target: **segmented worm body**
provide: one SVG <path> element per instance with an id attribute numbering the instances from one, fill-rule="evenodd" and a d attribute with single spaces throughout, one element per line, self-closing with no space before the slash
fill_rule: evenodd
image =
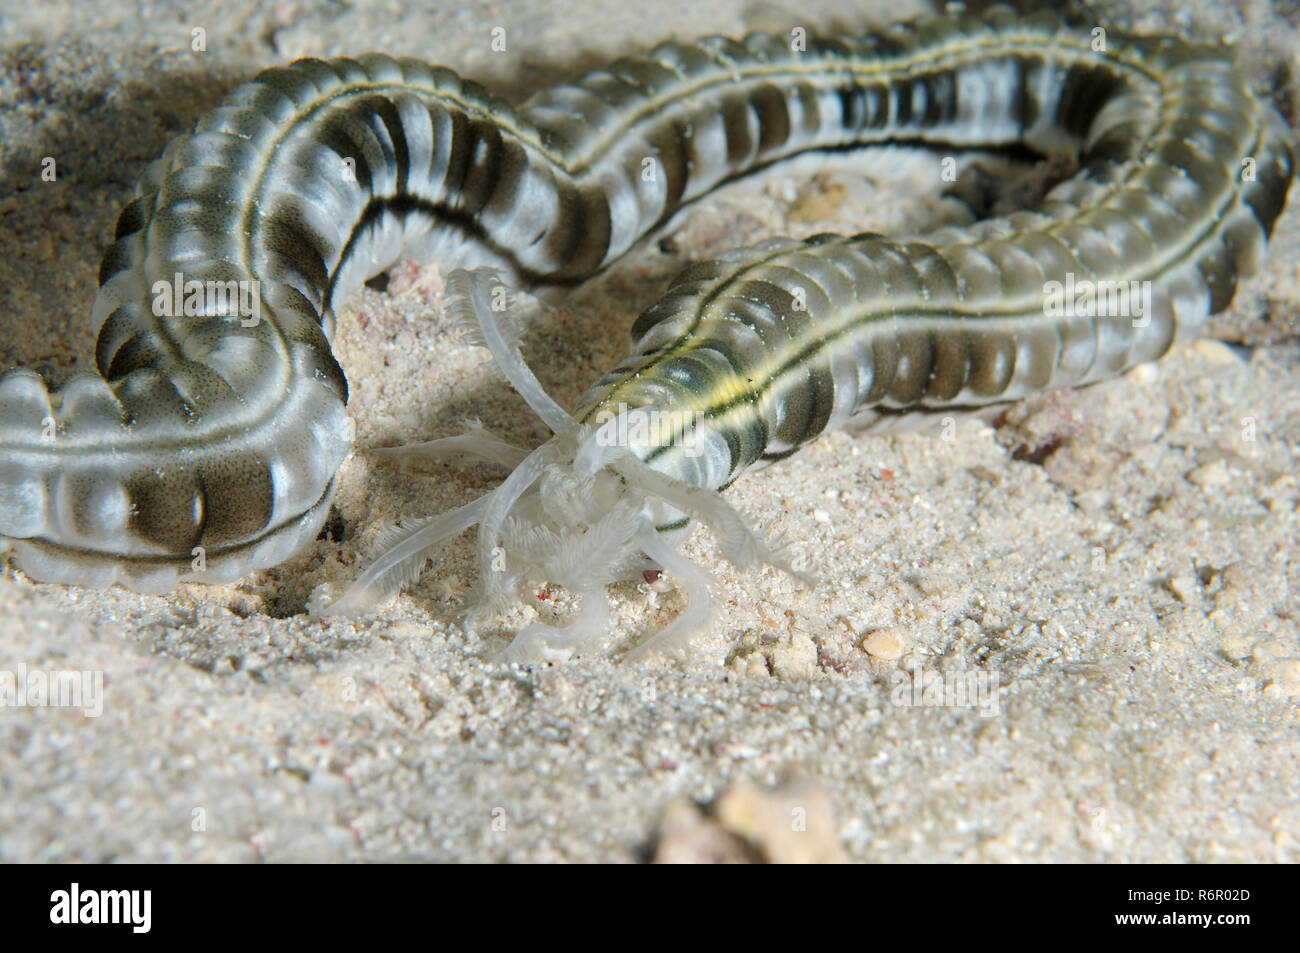
<path id="1" fill-rule="evenodd" d="M 790 454 L 832 426 L 867 425 L 885 416 L 1005 402 L 1052 386 L 1089 384 L 1161 355 L 1230 301 L 1239 277 L 1255 271 L 1294 172 L 1287 127 L 1273 109 L 1256 98 L 1222 47 L 1110 34 L 1103 44 L 1047 15 L 1026 18 L 1001 9 L 905 24 L 856 39 L 770 36 L 671 42 L 512 107 L 447 70 L 377 55 L 272 68 L 236 91 L 150 167 L 122 216 L 99 276 L 97 368 L 51 395 L 36 374 L 18 370 L 0 380 L 0 536 L 33 578 L 164 591 L 181 578 L 228 579 L 280 562 L 316 536 L 350 443 L 344 376 L 329 347 L 334 305 L 370 276 L 462 234 L 476 254 L 533 283 L 573 283 L 600 270 L 687 202 L 739 174 L 805 151 L 903 141 L 952 149 L 1013 146 L 1079 155 L 1078 171 L 1033 209 L 904 241 L 871 235 L 775 241 L 688 268 L 633 327 L 633 353 L 581 399 L 574 424 L 555 406 L 538 407 L 557 433 L 488 498 L 393 537 L 399 551 L 342 600 L 347 606 L 407 578 L 433 542 L 479 521 L 484 602 L 497 605 L 510 582 L 541 573 L 584 594 L 582 639 L 598 626 L 597 586 L 646 562 L 680 575 L 694 596 L 708 590 L 668 542 L 692 515 L 712 525 L 735 560 L 771 558 L 715 494 L 749 468 Z M 1096 289 L 1091 307 L 1047 307 L 1052 283 Z M 531 642 L 571 649 L 582 640 L 541 626 Z M 508 342 L 493 351 L 515 381 L 529 378 Z M 609 573 L 576 573 L 576 552 L 603 554 Z M 1144 306 L 1099 308 L 1103 295 L 1132 288 Z M 192 306 L 188 288 L 231 290 Z M 489 577 L 499 543 L 509 568 Z M 494 316 L 476 309 L 489 339 Z"/>

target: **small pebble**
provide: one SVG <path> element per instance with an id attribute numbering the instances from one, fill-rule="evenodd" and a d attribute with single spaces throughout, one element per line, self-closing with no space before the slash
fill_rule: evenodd
<path id="1" fill-rule="evenodd" d="M 862 647 L 872 657 L 888 660 L 898 660 L 904 653 L 908 640 L 907 634 L 903 631 L 898 629 L 881 629 L 870 634 L 863 640 Z"/>

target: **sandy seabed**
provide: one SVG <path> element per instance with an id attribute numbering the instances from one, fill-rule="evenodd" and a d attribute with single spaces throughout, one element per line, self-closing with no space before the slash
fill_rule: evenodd
<path id="1" fill-rule="evenodd" d="M 0 580 L 0 670 L 102 672 L 102 714 L 32 707 L 0 710 L 0 860 L 109 861 L 832 859 L 875 861 L 1295 861 L 1300 853 L 1296 454 L 1300 439 L 1300 212 L 1279 221 L 1268 262 L 1206 339 L 1107 384 L 1027 401 L 993 426 L 973 420 L 945 433 L 827 437 L 785 463 L 740 480 L 728 496 L 785 535 L 822 581 L 804 590 L 773 570 L 736 573 L 699 532 L 686 550 L 717 576 L 720 614 L 684 662 L 620 664 L 623 652 L 682 608 L 671 584 L 612 587 L 616 622 L 603 657 L 518 668 L 493 660 L 522 623 L 571 612 L 572 600 L 554 588 L 477 638 L 459 629 L 460 600 L 472 579 L 473 534 L 452 543 L 418 584 L 365 623 L 313 621 L 302 610 L 313 588 L 355 579 L 381 528 L 401 516 L 441 512 L 489 489 L 503 474 L 489 467 L 401 472 L 372 465 L 364 449 L 451 435 L 471 416 L 517 444 L 536 445 L 546 432 L 486 361 L 442 320 L 439 267 L 399 265 L 384 292 L 366 289 L 342 311 L 335 347 L 350 380 L 358 450 L 341 471 L 334 533 L 288 563 L 229 587 L 188 586 L 164 598 L 32 583 L 8 564 Z M 0 0 L 0 366 L 35 366 L 56 380 L 93 365 L 90 311 L 99 256 L 142 168 L 236 83 L 289 59 L 382 50 L 442 62 L 515 98 L 663 37 L 888 21 L 926 8 L 866 1 L 849 19 L 838 0 L 782 4 L 503 0 L 484 7 L 421 12 L 396 1 L 120 5 Z M 933 195 L 933 168 L 909 153 L 799 159 L 700 200 L 602 276 L 532 310 L 525 353 L 564 406 L 624 355 L 630 324 L 687 262 L 778 233 L 915 229 L 956 215 L 953 200 Z M 1132 21 L 1137 28 L 1236 36 L 1259 83 L 1294 104 L 1298 25 L 1266 5 L 1156 2 Z M 977 688 L 975 700 L 926 698 L 925 672 Z M 58 181 L 40 181 L 42 157 L 57 159 Z M 506 28 L 507 54 L 489 48 L 495 26 Z M 205 30 L 206 52 L 190 49 L 194 28 Z"/>

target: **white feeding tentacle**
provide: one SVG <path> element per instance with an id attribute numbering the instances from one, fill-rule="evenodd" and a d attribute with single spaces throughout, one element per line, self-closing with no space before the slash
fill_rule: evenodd
<path id="1" fill-rule="evenodd" d="M 574 590 L 582 601 L 578 617 L 566 626 L 557 627 L 538 622 L 531 623 L 520 630 L 502 655 L 502 661 L 527 663 L 539 660 L 563 661 L 597 643 L 609 626 L 609 606 L 600 587 L 592 586 Z"/>
<path id="2" fill-rule="evenodd" d="M 708 572 L 688 559 L 666 542 L 652 524 L 646 522 L 635 541 L 651 559 L 680 582 L 686 593 L 687 606 L 669 625 L 635 648 L 628 655 L 629 660 L 641 659 L 652 652 L 675 653 L 685 649 L 691 637 L 706 629 L 713 614 L 715 607 L 709 588 L 713 580 Z"/>
<path id="3" fill-rule="evenodd" d="M 340 598 L 329 604 L 315 607 L 315 614 L 349 616 L 361 614 L 416 580 L 433 551 L 448 539 L 464 531 L 479 521 L 489 498 L 485 496 L 465 505 L 437 516 L 423 518 L 391 528 L 379 537 L 381 554 L 358 579 L 353 582 Z"/>
<path id="4" fill-rule="evenodd" d="M 467 331 L 471 342 L 488 348 L 499 368 L 513 387 L 554 433 L 561 433 L 575 426 L 574 419 L 547 394 L 523 358 L 518 344 L 523 330 L 508 315 L 509 303 L 508 289 L 499 273 L 489 267 L 470 270 L 458 269 L 448 278 L 447 305 L 454 322 Z"/>
<path id="5" fill-rule="evenodd" d="M 815 585 L 816 579 L 794 566 L 786 556 L 763 541 L 748 525 L 744 517 L 717 491 L 688 484 L 654 470 L 629 453 L 611 460 L 610 467 L 631 483 L 701 522 L 712 531 L 725 558 L 739 569 L 746 570 L 765 564 L 775 566 L 804 584 Z"/>
<path id="6" fill-rule="evenodd" d="M 465 434 L 395 447 L 373 448 L 369 451 L 370 455 L 384 462 L 396 465 L 414 464 L 430 461 L 462 462 L 466 457 L 514 469 L 530 452 L 514 446 L 493 436 L 480 425 L 475 422 L 468 425 Z"/>

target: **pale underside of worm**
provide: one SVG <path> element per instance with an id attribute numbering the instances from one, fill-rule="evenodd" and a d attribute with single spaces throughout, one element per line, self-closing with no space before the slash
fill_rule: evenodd
<path id="1" fill-rule="evenodd" d="M 632 355 L 588 390 L 571 417 L 543 392 L 519 356 L 509 319 L 491 308 L 481 273 L 460 272 L 455 284 L 498 364 L 557 435 L 527 455 L 478 433 L 435 444 L 430 452 L 466 451 L 518 466 L 497 491 L 454 512 L 395 528 L 379 561 L 326 611 L 357 612 L 414 577 L 439 541 L 479 523 L 479 610 L 499 609 L 519 582 L 543 577 L 582 596 L 580 616 L 565 629 L 532 624 L 514 642 L 519 654 L 587 649 L 605 630 L 603 585 L 654 565 L 686 588 L 690 607 L 655 640 L 676 646 L 708 620 L 708 578 L 673 546 L 693 518 L 707 525 L 736 565 L 781 561 L 717 494 L 746 470 L 789 455 L 828 429 L 1004 403 L 1050 387 L 1088 385 L 1160 356 L 1230 302 L 1239 278 L 1255 272 L 1294 173 L 1288 128 L 1217 45 L 1070 30 L 1055 18 L 995 10 L 910 23 L 852 39 L 772 36 L 667 43 L 513 107 L 447 70 L 376 54 L 272 69 L 235 91 L 147 169 L 100 268 L 98 374 L 77 377 L 52 394 L 36 374 L 19 369 L 0 379 L 0 542 L 33 579 L 164 592 L 182 579 L 225 581 L 283 561 L 317 536 L 351 441 L 345 377 L 330 349 L 334 305 L 401 258 L 426 258 L 454 236 L 463 241 L 459 264 L 488 263 L 531 285 L 575 283 L 605 267 L 682 206 L 726 180 L 800 152 L 902 142 L 952 149 L 1008 147 L 1078 155 L 1077 171 L 1031 209 L 902 241 L 875 235 L 773 241 L 690 267 L 634 325 Z M 1063 282 L 1144 289 L 1142 309 L 1046 307 L 1046 288 Z"/>

